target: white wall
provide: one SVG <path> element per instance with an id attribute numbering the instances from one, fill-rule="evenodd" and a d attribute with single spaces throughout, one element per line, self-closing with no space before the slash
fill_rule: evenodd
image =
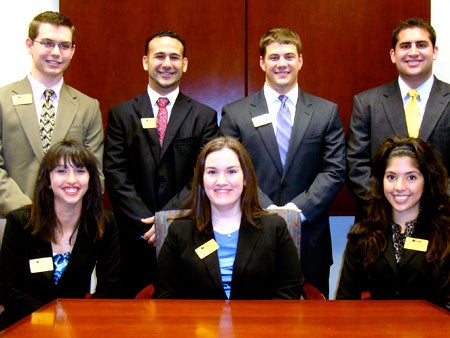
<path id="1" fill-rule="evenodd" d="M 59 0 L 0 0 L 0 44 L 1 48 L 0 59 L 0 86 L 4 85 L 22 78 L 27 74 L 30 68 L 30 59 L 25 47 L 25 43 L 28 33 L 28 26 L 33 17 L 41 12 L 48 10 L 59 11 Z"/>
<path id="2" fill-rule="evenodd" d="M 448 14 L 450 11 L 450 0 L 431 0 L 431 22 L 436 31 L 437 37 L 436 45 L 438 46 L 438 57 L 434 64 L 434 74 L 440 79 L 450 84 L 450 22 Z"/>

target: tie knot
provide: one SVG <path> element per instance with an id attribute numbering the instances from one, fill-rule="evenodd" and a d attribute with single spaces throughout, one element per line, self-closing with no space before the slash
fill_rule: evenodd
<path id="1" fill-rule="evenodd" d="M 47 89 L 44 91 L 45 99 L 48 100 L 49 100 L 54 93 L 55 92 L 51 89 Z"/>
<path id="2" fill-rule="evenodd" d="M 286 95 L 281 95 L 278 97 L 279 99 L 282 103 L 283 104 L 285 104 L 288 98 Z"/>
<path id="3" fill-rule="evenodd" d="M 415 89 L 411 89 L 413 90 L 409 90 L 408 93 L 408 94 L 411 98 L 416 99 L 419 97 L 419 94 L 417 90 Z"/>
<path id="4" fill-rule="evenodd" d="M 169 102 L 169 100 L 167 98 L 163 97 L 159 98 L 158 97 L 157 103 L 158 107 L 163 108 L 167 106 Z"/>

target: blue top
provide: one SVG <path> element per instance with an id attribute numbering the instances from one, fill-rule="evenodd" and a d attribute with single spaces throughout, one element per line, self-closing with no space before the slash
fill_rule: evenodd
<path id="1" fill-rule="evenodd" d="M 215 239 L 219 246 L 218 252 L 220 269 L 221 269 L 222 283 L 223 287 L 228 299 L 230 299 L 231 287 L 233 268 L 235 258 L 236 254 L 237 244 L 239 236 L 239 229 L 229 234 L 221 234 L 215 231 L 214 232 Z"/>
<path id="2" fill-rule="evenodd" d="M 65 252 L 67 253 L 59 254 L 53 254 L 54 268 L 53 277 L 53 281 L 55 285 L 57 285 L 59 280 L 64 272 L 69 262 L 70 256 L 71 256 L 71 252 Z"/>

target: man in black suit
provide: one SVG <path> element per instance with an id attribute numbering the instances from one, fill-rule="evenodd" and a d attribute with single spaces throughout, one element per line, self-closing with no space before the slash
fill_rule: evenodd
<path id="1" fill-rule="evenodd" d="M 146 42 L 142 68 L 148 73 L 148 86 L 146 92 L 111 109 L 109 113 L 104 156 L 104 169 L 107 189 L 117 220 L 121 239 L 122 261 L 124 277 L 124 296 L 132 298 L 145 286 L 153 282 L 156 269 L 156 257 L 154 245 L 155 233 L 153 224 L 155 212 L 164 209 L 180 209 L 190 191 L 189 185 L 193 172 L 197 155 L 203 145 L 213 138 L 218 136 L 217 115 L 216 111 L 179 92 L 179 84 L 183 73 L 187 70 L 188 60 L 185 55 L 185 41 L 177 34 L 170 31 L 160 31 L 151 36 Z"/>
<path id="2" fill-rule="evenodd" d="M 391 61 L 396 65 L 399 77 L 392 82 L 370 89 L 355 96 L 353 102 L 353 110 L 350 122 L 347 145 L 348 184 L 357 201 L 358 207 L 356 215 L 356 221 L 364 218 L 367 206 L 366 193 L 370 187 L 370 174 L 371 160 L 379 145 L 388 137 L 401 134 L 408 134 L 408 129 L 405 110 L 410 97 L 408 93 L 411 89 L 417 89 L 418 95 L 420 127 L 417 135 L 409 135 L 419 137 L 428 142 L 441 153 L 446 168 L 450 173 L 450 85 L 437 79 L 432 72 L 433 61 L 437 58 L 438 50 L 435 31 L 429 23 L 421 19 L 411 18 L 400 23 L 394 30 L 392 34 L 392 48 L 390 52 Z"/>
<path id="3" fill-rule="evenodd" d="M 223 108 L 220 128 L 221 134 L 232 136 L 240 140 L 249 152 L 256 170 L 260 192 L 260 200 L 263 207 L 273 208 L 280 207 L 302 210 L 302 222 L 301 262 L 306 281 L 315 286 L 328 298 L 329 288 L 329 273 L 332 262 L 331 241 L 329 223 L 328 206 L 339 191 L 345 179 L 345 142 L 343 129 L 336 104 L 302 91 L 297 84 L 298 73 L 303 63 L 300 37 L 294 32 L 285 28 L 275 28 L 268 31 L 260 40 L 260 65 L 266 76 L 264 88 L 252 95 L 227 105 Z M 279 120 L 280 115 L 287 116 L 288 122 Z"/>

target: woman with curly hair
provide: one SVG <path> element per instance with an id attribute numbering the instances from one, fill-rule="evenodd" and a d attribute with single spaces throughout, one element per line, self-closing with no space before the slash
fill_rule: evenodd
<path id="1" fill-rule="evenodd" d="M 369 291 L 372 299 L 427 299 L 441 306 L 448 306 L 450 299 L 449 267 L 450 263 L 450 201 L 447 193 L 448 175 L 437 153 L 424 140 L 399 136 L 386 139 L 380 146 L 373 160 L 371 189 L 369 193 L 370 203 L 367 219 L 354 225 L 350 230 L 336 299 L 360 299 L 363 292 Z"/>

